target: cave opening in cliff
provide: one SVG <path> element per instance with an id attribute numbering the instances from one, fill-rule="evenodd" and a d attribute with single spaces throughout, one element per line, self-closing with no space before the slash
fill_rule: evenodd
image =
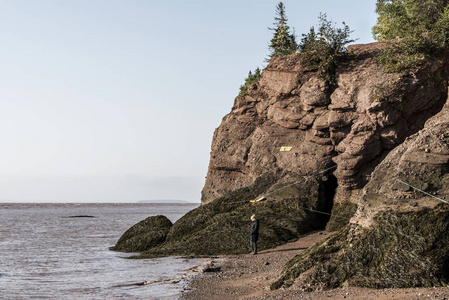
<path id="1" fill-rule="evenodd" d="M 322 227 L 325 227 L 330 219 L 330 215 L 326 215 L 331 214 L 334 202 L 334 198 L 338 184 L 337 178 L 331 174 L 327 176 L 327 180 L 320 181 L 320 192 L 319 211 L 326 213 L 326 214 L 320 214 L 320 222 Z"/>

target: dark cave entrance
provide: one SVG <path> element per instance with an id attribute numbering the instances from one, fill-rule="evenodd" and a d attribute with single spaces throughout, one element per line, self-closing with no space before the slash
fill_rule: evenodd
<path id="1" fill-rule="evenodd" d="M 331 214 L 334 202 L 334 198 L 338 184 L 337 178 L 333 174 L 329 174 L 327 180 L 320 181 L 319 194 L 319 200 L 318 211 L 323 212 L 319 214 L 320 226 L 324 228 L 330 219 L 330 215 L 326 214 Z"/>

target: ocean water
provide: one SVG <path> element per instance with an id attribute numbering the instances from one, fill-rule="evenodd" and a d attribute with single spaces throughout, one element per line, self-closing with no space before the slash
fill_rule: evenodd
<path id="1" fill-rule="evenodd" d="M 161 214 L 166 216 L 173 222 L 199 205 L 195 204 L 24 204 L 20 203 L 8 204 L 0 204 L 0 299 L 177 299 L 187 281 L 177 279 L 190 272 L 187 269 L 204 261 L 199 259 L 186 259 L 173 257 L 141 260 L 127 259 L 128 254 L 108 250 L 129 227 L 149 216 Z M 171 279 L 163 282 L 139 286 L 132 284 L 136 283 L 164 279 Z M 75 217 L 81 215 L 93 217 Z"/>

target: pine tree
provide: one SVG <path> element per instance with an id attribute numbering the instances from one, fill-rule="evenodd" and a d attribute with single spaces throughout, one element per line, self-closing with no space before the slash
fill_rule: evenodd
<path id="1" fill-rule="evenodd" d="M 240 86 L 240 89 L 239 96 L 242 96 L 246 94 L 250 85 L 260 80 L 261 76 L 261 71 L 259 67 L 257 67 L 253 74 L 251 71 L 249 71 L 248 76 L 245 80 L 245 82 L 244 84 Z"/>
<path id="2" fill-rule="evenodd" d="M 311 67 L 315 67 L 331 85 L 335 83 L 335 71 L 338 64 L 344 55 L 347 45 L 355 41 L 356 40 L 350 38 L 351 31 L 348 25 L 343 22 L 343 28 L 337 28 L 334 23 L 328 20 L 326 14 L 320 14 L 319 19 L 320 21 L 317 32 L 313 26 L 308 34 L 304 34 L 299 45 L 299 49 L 303 57 L 303 62 Z"/>
<path id="3" fill-rule="evenodd" d="M 276 9 L 276 13 L 275 22 L 273 25 L 275 25 L 275 28 L 268 28 L 274 31 L 273 37 L 269 46 L 271 52 L 270 54 L 270 58 L 278 56 L 288 55 L 294 53 L 298 48 L 294 34 L 291 34 L 289 26 L 287 24 L 287 18 L 285 12 L 285 7 L 283 3 L 279 2 Z"/>

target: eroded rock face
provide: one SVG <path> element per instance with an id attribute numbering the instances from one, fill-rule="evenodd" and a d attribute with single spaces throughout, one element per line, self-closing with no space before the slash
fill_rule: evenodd
<path id="1" fill-rule="evenodd" d="M 401 76 L 385 72 L 373 60 L 382 43 L 374 43 L 366 45 L 353 45 L 348 50 L 348 58 L 337 70 L 337 89 L 332 89 L 314 70 L 306 69 L 301 63 L 301 57 L 296 55 L 273 59 L 263 71 L 261 80 L 249 88 L 248 94 L 237 98 L 230 113 L 226 115 L 214 134 L 207 178 L 202 193 L 202 204 L 207 203 L 237 189 L 253 184 L 258 177 L 274 170 L 289 171 L 304 175 L 314 174 L 334 165 L 338 166 L 334 174 L 338 180 L 338 187 L 334 202 L 337 206 L 346 201 L 357 203 L 363 188 L 369 179 L 373 170 L 388 152 L 403 141 L 407 137 L 421 129 L 428 118 L 440 111 L 447 97 L 447 78 L 448 61 L 443 59 L 430 61 L 414 74 Z M 280 152 L 282 146 L 292 147 L 291 151 Z"/>
<path id="2" fill-rule="evenodd" d="M 345 284 L 368 287 L 383 288 L 424 286 L 446 286 L 449 282 L 449 196 L 449 97 L 448 102 L 438 114 L 428 120 L 422 130 L 406 139 L 403 143 L 390 152 L 372 173 L 371 179 L 364 188 L 355 214 L 348 225 L 333 236 L 292 259 L 286 266 L 280 278 L 272 285 L 272 289 L 282 286 L 299 285 L 307 289 L 341 286 Z"/>
<path id="3" fill-rule="evenodd" d="M 383 211 L 395 211 L 399 212 L 418 211 L 424 208 L 433 208 L 442 202 L 414 189 L 409 185 L 449 202 L 449 98 L 446 106 L 435 116 L 428 120 L 422 130 L 406 139 L 402 144 L 393 150 L 373 172 L 372 178 L 366 186 L 358 204 L 358 210 L 350 222 L 366 228 L 373 226 L 375 215 Z"/>

